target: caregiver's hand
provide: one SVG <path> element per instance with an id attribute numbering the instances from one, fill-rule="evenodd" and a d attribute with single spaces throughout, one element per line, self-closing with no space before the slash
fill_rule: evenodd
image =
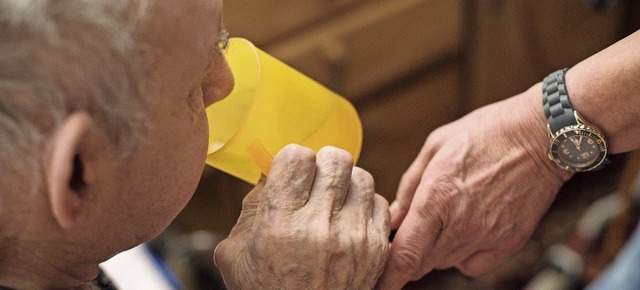
<path id="1" fill-rule="evenodd" d="M 392 243 L 386 268 L 377 286 L 380 289 L 399 289 L 408 281 L 418 279 L 433 270 L 455 267 L 467 275 L 476 276 L 489 270 L 507 256 L 525 244 L 561 186 L 572 175 L 556 166 L 547 156 L 548 138 L 541 102 L 541 85 L 537 84 L 526 92 L 506 100 L 479 109 L 452 123 L 439 128 L 429 136 L 417 158 L 403 176 L 394 202 L 391 206 L 392 218 L 391 227 L 399 229 Z"/>
<path id="2" fill-rule="evenodd" d="M 389 247 L 389 214 L 387 201 L 375 193 L 373 180 L 370 174 L 359 168 L 353 166 L 353 158 L 345 151 L 331 147 L 322 148 L 316 157 L 311 150 L 297 145 L 288 145 L 275 156 L 268 178 L 262 179 L 244 199 L 242 213 L 230 236 L 219 245 L 214 255 L 214 259 L 229 289 L 372 289 L 385 264 Z"/>

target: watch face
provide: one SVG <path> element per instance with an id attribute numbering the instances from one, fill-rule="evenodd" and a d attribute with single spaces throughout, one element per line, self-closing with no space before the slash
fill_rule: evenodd
<path id="1" fill-rule="evenodd" d="M 552 140 L 551 149 L 551 155 L 556 163 L 568 169 L 580 171 L 592 169 L 601 163 L 605 159 L 607 150 L 606 143 L 600 134 L 587 127 L 577 125 L 565 128 L 558 132 Z"/>

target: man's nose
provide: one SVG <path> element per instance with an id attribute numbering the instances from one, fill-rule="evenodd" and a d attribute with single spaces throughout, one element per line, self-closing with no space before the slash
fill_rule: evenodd
<path id="1" fill-rule="evenodd" d="M 230 67 L 224 58 L 220 55 L 219 61 L 217 61 L 210 73 L 206 75 L 202 82 L 201 86 L 203 94 L 203 99 L 205 107 L 207 107 L 223 99 L 230 94 L 234 86 L 234 79 Z"/>

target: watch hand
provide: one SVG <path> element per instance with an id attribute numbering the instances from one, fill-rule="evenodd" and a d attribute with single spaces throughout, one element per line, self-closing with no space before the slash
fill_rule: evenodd
<path id="1" fill-rule="evenodd" d="M 576 146 L 576 150 L 577 148 L 579 152 L 580 150 L 580 145 L 582 136 L 580 136 L 578 140 L 578 138 L 570 138 L 571 142 Z"/>
<path id="2" fill-rule="evenodd" d="M 576 144 L 578 150 L 581 151 L 580 149 L 581 141 L 582 143 L 583 136 L 579 136 L 578 140 L 577 145 Z"/>

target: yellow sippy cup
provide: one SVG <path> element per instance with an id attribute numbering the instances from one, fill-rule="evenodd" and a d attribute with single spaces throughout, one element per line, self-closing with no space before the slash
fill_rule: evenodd
<path id="1" fill-rule="evenodd" d="M 235 80 L 235 85 L 230 96 L 206 109 L 209 125 L 209 147 L 206 163 L 218 169 L 255 185 L 262 173 L 267 175 L 274 155 L 287 144 L 294 143 L 310 148 L 316 152 L 323 147 L 329 145 L 344 149 L 353 155 L 354 160 L 358 159 L 362 143 L 362 126 L 356 110 L 347 100 L 259 49 L 246 39 L 231 38 L 225 56 Z"/>

